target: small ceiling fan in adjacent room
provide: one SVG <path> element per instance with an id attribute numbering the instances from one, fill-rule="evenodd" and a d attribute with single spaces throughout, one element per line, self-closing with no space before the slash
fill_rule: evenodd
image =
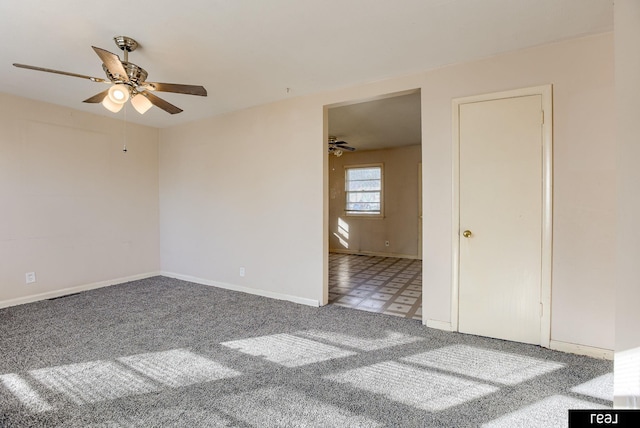
<path id="1" fill-rule="evenodd" d="M 139 45 L 134 39 L 124 36 L 115 36 L 114 40 L 116 44 L 124 53 L 122 60 L 115 54 L 97 47 L 91 46 L 102 62 L 102 67 L 106 75 L 107 79 L 100 78 L 69 72 L 16 63 L 12 64 L 16 67 L 87 79 L 99 83 L 106 83 L 111 85 L 109 88 L 85 100 L 86 103 L 102 103 L 104 107 L 115 113 L 121 110 L 124 104 L 130 99 L 131 103 L 138 113 L 143 114 L 154 105 L 171 114 L 181 113 L 183 110 L 157 96 L 152 92 L 167 92 L 191 95 L 207 96 L 207 91 L 203 86 L 167 83 L 147 82 L 146 80 L 148 73 L 141 67 L 128 61 L 128 53 L 134 51 Z"/>
<path id="2" fill-rule="evenodd" d="M 342 155 L 344 151 L 348 151 L 352 152 L 356 150 L 356 148 L 351 147 L 347 145 L 348 143 L 344 141 L 338 141 L 335 136 L 329 136 L 328 142 L 329 146 L 328 149 L 329 154 L 332 154 L 338 157 Z"/>

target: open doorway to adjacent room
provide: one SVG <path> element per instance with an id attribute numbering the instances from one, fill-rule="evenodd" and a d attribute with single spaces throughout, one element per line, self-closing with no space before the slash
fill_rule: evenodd
<path id="1" fill-rule="evenodd" d="M 420 89 L 378 97 L 373 100 L 351 102 L 327 107 L 328 151 L 328 287 L 325 301 L 330 304 L 413 319 L 422 320 L 422 237 L 421 108 Z"/>

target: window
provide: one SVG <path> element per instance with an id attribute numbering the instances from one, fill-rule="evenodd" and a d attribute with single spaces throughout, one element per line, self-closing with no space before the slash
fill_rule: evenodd
<path id="1" fill-rule="evenodd" d="M 345 211 L 347 215 L 382 216 L 383 212 L 382 198 L 383 176 L 382 164 L 376 164 L 374 165 L 345 166 L 345 186 L 346 200 Z"/>

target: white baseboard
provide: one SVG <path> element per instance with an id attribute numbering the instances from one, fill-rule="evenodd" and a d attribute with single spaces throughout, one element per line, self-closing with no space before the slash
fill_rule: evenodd
<path id="1" fill-rule="evenodd" d="M 369 256 L 388 257 L 398 258 L 413 259 L 421 259 L 417 255 L 413 255 L 390 253 L 379 252 L 367 251 L 357 251 L 335 248 L 337 249 L 329 249 L 329 253 L 335 253 L 355 255 Z"/>
<path id="2" fill-rule="evenodd" d="M 28 296 L 8 300 L 0 301 L 0 308 L 3 308 L 20 305 L 63 296 L 80 292 L 104 287 L 128 282 L 153 277 L 161 274 L 158 272 L 151 272 L 149 273 L 140 274 L 114 279 L 76 286 Z"/>
<path id="3" fill-rule="evenodd" d="M 426 321 L 426 325 L 427 327 L 446 331 L 450 332 L 454 331 L 450 322 L 441 321 L 437 320 L 432 320 L 430 319 Z"/>
<path id="4" fill-rule="evenodd" d="M 321 306 L 319 301 L 286 294 L 263 290 L 232 284 L 224 283 L 186 275 L 163 271 L 159 275 L 182 280 L 199 284 L 206 285 L 233 291 L 237 291 L 259 296 L 288 301 L 309 306 L 317 307 Z"/>
<path id="5" fill-rule="evenodd" d="M 551 340 L 549 348 L 553 350 L 569 353 L 581 355 L 602 359 L 613 360 L 614 355 L 614 351 L 606 349 L 570 343 L 559 341 Z"/>

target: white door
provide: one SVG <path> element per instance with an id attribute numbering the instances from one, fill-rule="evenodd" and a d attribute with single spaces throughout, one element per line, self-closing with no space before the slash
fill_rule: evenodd
<path id="1" fill-rule="evenodd" d="M 458 326 L 461 332 L 533 344 L 541 344 L 541 286 L 543 202 L 543 123 L 541 94 L 460 104 L 459 109 L 459 277 Z"/>

